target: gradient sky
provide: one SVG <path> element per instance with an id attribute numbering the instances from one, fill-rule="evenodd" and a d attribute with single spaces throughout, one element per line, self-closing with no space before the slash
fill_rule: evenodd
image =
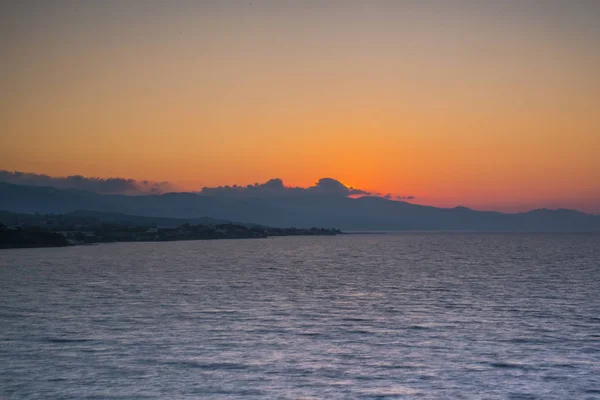
<path id="1" fill-rule="evenodd" d="M 332 177 L 354 187 L 377 192 L 416 196 L 415 202 L 443 206 L 467 205 L 474 208 L 513 211 L 544 207 L 565 207 L 600 213 L 600 1 L 280 1 L 43 1 L 0 2 L 0 169 L 60 175 L 78 175 L 171 181 L 186 189 L 227 184 L 248 184 L 279 176 L 286 184 L 308 186 L 321 177 Z"/>

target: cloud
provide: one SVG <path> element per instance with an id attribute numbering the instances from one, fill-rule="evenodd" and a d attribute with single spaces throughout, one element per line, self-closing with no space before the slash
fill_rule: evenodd
<path id="1" fill-rule="evenodd" d="M 380 193 L 375 194 L 380 197 L 384 198 L 388 200 L 400 201 L 411 200 L 415 199 L 415 196 L 405 196 L 393 195 L 390 193 L 384 195 Z"/>
<path id="2" fill-rule="evenodd" d="M 368 195 L 372 193 L 363 190 L 347 186 L 339 181 L 332 178 L 323 178 L 318 180 L 315 185 L 306 188 L 298 187 L 286 187 L 281 179 L 275 178 L 261 184 L 257 183 L 253 185 L 241 186 L 235 185 L 231 186 L 205 187 L 198 193 L 201 195 L 224 196 L 249 197 L 276 197 L 296 195 L 317 195 L 324 196 L 345 197 L 357 195 Z"/>
<path id="3" fill-rule="evenodd" d="M 53 177 L 48 175 L 15 171 L 0 170 L 0 181 L 22 185 L 41 186 L 48 186 L 63 189 L 78 189 L 103 194 L 120 194 L 129 195 L 160 194 L 177 191 L 176 187 L 168 182 L 157 182 L 145 180 L 139 180 L 120 178 L 99 178 L 76 175 L 64 177 Z M 395 196 L 391 194 L 384 195 L 380 193 L 371 192 L 348 186 L 333 178 L 321 178 L 314 185 L 305 188 L 285 186 L 282 180 L 277 177 L 266 182 L 243 186 L 238 185 L 210 187 L 205 187 L 196 194 L 208 196 L 233 197 L 250 198 L 248 197 L 268 198 L 290 196 L 312 196 L 345 197 L 377 196 L 392 200 L 412 200 L 415 196 Z"/>
<path id="4" fill-rule="evenodd" d="M 317 185 L 307 188 L 306 190 L 313 193 L 332 195 L 345 196 L 345 197 L 353 195 L 368 195 L 372 193 L 351 187 L 348 187 L 336 180 L 331 178 L 322 178 L 315 184 Z"/>
<path id="5" fill-rule="evenodd" d="M 152 194 L 159 194 L 174 191 L 176 187 L 168 182 L 158 182 L 120 178 L 108 178 L 108 179 L 89 177 L 84 177 L 80 175 L 76 175 L 64 177 L 53 177 L 43 174 L 28 173 L 16 171 L 12 171 L 0 170 L 0 181 L 17 184 L 36 186 L 49 186 L 61 189 L 75 189 L 89 191 L 104 194 L 124 194 L 129 195 Z"/>

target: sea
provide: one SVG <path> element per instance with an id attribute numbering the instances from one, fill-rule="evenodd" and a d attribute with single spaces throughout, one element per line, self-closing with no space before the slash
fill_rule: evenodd
<path id="1" fill-rule="evenodd" d="M 405 233 L 340 235 L 332 237 L 285 237 L 262 239 L 107 244 L 59 248 L 0 250 L 0 399 L 562 399 L 600 399 L 600 234 Z"/>

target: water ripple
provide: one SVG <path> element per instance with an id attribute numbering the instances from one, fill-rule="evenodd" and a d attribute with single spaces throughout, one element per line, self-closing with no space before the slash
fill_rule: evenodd
<path id="1" fill-rule="evenodd" d="M 125 243 L 57 249 L 34 249 L 0 252 L 0 398 L 57 399 L 499 399 L 600 399 L 600 290 L 600 235 L 587 235 L 406 233 L 385 235 L 355 235 L 313 238 L 309 237 L 162 243 Z"/>

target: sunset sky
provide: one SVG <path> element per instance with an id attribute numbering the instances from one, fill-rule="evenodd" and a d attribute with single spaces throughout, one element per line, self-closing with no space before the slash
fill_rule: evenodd
<path id="1" fill-rule="evenodd" d="M 336 1 L 144 1 L 1 1 L 0 2 L 0 169 L 66 176 L 120 177 L 172 182 L 183 190 L 195 190 L 205 186 L 262 182 L 278 177 L 291 186 L 311 186 L 318 178 L 331 177 L 362 190 L 416 197 L 412 202 L 449 207 L 459 205 L 504 211 L 567 207 L 600 214 L 600 1 Z"/>

